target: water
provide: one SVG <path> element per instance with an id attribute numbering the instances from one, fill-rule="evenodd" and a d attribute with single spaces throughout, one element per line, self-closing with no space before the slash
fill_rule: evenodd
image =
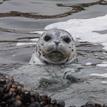
<path id="1" fill-rule="evenodd" d="M 41 36 L 37 34 L 32 34 L 28 33 L 37 30 L 44 30 L 44 28 L 48 25 L 52 23 L 61 22 L 65 22 L 70 19 L 81 19 L 79 18 L 85 19 L 99 17 L 103 16 L 102 17 L 106 14 L 107 14 L 107 5 L 103 5 L 99 3 L 99 0 L 85 0 L 87 1 L 81 0 L 76 0 L 78 1 L 72 0 L 41 0 L 37 1 L 31 0 L 8 0 L 10 1 L 5 1 L 1 2 L 0 7 L 0 72 L 10 74 L 10 75 L 14 74 L 17 80 L 20 81 L 30 87 L 34 86 L 35 78 L 40 77 L 42 78 L 42 72 L 44 68 L 45 67 L 32 66 L 28 65 L 28 63 L 32 55 L 33 50 L 35 46 L 35 44 L 22 45 L 16 46 L 17 42 L 20 43 L 26 42 L 26 43 L 30 42 L 31 43 L 30 39 L 35 38 Z M 66 81 L 62 79 L 61 80 L 58 84 L 59 85 L 55 85 L 51 86 L 52 89 L 46 90 L 44 91 L 54 98 L 60 98 L 66 101 L 66 106 L 71 105 L 69 104 L 81 105 L 91 100 L 96 101 L 102 103 L 106 102 L 107 96 L 107 91 L 106 87 L 107 83 L 106 73 L 107 67 L 107 51 L 102 48 L 104 47 L 100 44 L 95 44 L 83 41 L 83 39 L 81 42 L 80 38 L 76 38 L 76 42 L 78 57 L 78 62 L 73 64 L 74 65 L 60 68 L 55 68 L 56 73 L 62 78 L 64 73 L 60 72 L 59 73 L 56 71 L 72 71 L 72 75 L 75 77 L 83 81 L 81 81 L 77 83 L 70 84 L 66 86 Z M 99 34 L 107 34 L 106 30 L 98 30 Z M 57 87 L 58 88 L 54 91 L 52 90 Z M 99 74 L 106 74 L 101 76 Z M 19 79 L 16 77 L 20 75 Z M 26 74 L 31 76 L 27 77 Z M 60 82 L 63 81 L 64 85 Z M 24 76 L 26 77 L 24 78 L 20 78 Z M 45 76 L 43 75 L 43 77 L 47 77 Z M 36 73 L 35 71 L 36 68 Z M 24 75 L 21 74 L 23 73 Z"/>

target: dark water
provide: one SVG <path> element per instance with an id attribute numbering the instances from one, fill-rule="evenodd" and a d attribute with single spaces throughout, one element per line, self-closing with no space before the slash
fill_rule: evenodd
<path id="1" fill-rule="evenodd" d="M 34 38 L 39 35 L 35 34 L 30 34 L 29 32 L 37 30 L 43 30 L 45 26 L 52 23 L 66 20 L 74 18 L 91 18 L 104 15 L 107 14 L 107 3 L 102 0 L 50 0 L 1 0 L 0 3 L 0 72 L 4 73 L 14 71 L 23 66 L 27 65 L 30 59 L 35 45 L 30 45 L 16 46 L 16 43 L 20 41 L 21 42 L 30 42 L 29 38 Z M 77 43 L 78 60 L 77 67 L 77 71 L 74 75 L 79 78 L 81 78 L 85 80 L 85 82 L 77 83 L 78 84 L 73 84 L 68 87 L 64 89 L 61 89 L 55 92 L 50 91 L 52 92 L 49 93 L 52 97 L 64 99 L 66 101 L 66 105 L 75 104 L 75 105 L 79 105 L 83 104 L 87 101 L 92 100 L 103 103 L 106 102 L 107 97 L 107 93 L 106 84 L 101 84 L 101 81 L 106 81 L 106 78 L 90 77 L 88 76 L 92 73 L 106 73 L 106 67 L 104 68 L 98 67 L 95 65 L 102 63 L 102 61 L 106 61 L 107 59 L 107 52 L 101 48 L 103 47 L 99 45 L 95 45 L 88 43 L 84 42 L 78 43 Z M 91 62 L 91 64 L 86 64 L 87 62 Z M 107 33 L 106 30 L 105 33 Z"/>

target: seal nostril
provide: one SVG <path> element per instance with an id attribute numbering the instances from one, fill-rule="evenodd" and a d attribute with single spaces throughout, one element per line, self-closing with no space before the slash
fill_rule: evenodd
<path id="1" fill-rule="evenodd" d="M 55 43 L 57 46 L 60 42 L 59 41 L 55 41 Z"/>

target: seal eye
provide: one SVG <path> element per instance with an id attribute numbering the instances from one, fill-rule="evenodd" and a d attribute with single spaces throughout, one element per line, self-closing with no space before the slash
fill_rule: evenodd
<path id="1" fill-rule="evenodd" d="M 68 37 L 64 37 L 63 40 L 65 43 L 70 43 L 71 41 L 72 40 Z"/>
<path id="2" fill-rule="evenodd" d="M 51 37 L 47 35 L 44 37 L 44 39 L 47 43 L 49 40 L 51 40 Z"/>

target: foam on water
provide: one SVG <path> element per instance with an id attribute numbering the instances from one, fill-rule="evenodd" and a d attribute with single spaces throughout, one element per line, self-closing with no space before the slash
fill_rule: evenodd
<path id="1" fill-rule="evenodd" d="M 35 43 L 31 42 L 19 42 L 15 45 L 18 46 L 22 46 L 31 45 L 35 44 L 34 45 L 37 43 L 33 42 Z"/>
<path id="2" fill-rule="evenodd" d="M 87 62 L 85 65 L 89 66 L 93 64 L 91 62 Z"/>
<path id="3" fill-rule="evenodd" d="M 107 30 L 107 15 L 104 16 L 96 17 L 97 18 L 85 19 L 71 19 L 64 22 L 60 22 L 51 24 L 45 27 L 45 29 L 49 29 L 56 28 L 67 30 L 73 37 L 76 40 L 81 41 L 85 41 L 90 42 L 96 44 L 100 44 L 104 46 L 103 49 L 107 50 L 107 33 L 103 34 L 102 34 L 98 32 L 105 31 Z M 105 78 L 107 77 L 107 73 L 97 74 L 98 73 L 93 73 L 89 75 L 92 76 L 105 77 Z M 107 62 L 102 62 L 101 64 L 97 64 L 98 67 L 107 67 Z M 86 65 L 91 65 L 91 63 L 86 63 Z"/>
<path id="4" fill-rule="evenodd" d="M 64 22 L 60 22 L 51 24 L 46 26 L 45 28 L 46 30 L 48 29 L 57 28 L 66 30 L 73 36 L 75 40 L 84 41 L 90 42 L 92 43 L 99 44 L 103 45 L 105 50 L 107 50 L 107 34 L 102 34 L 97 32 L 99 31 L 103 31 L 107 30 L 107 15 L 99 17 L 88 19 L 71 19 Z M 29 46 L 29 43 L 18 43 L 17 42 L 17 46 L 26 45 L 28 44 Z M 36 33 L 41 34 L 44 32 L 42 31 L 34 31 L 29 33 Z M 32 41 L 30 44 L 35 44 L 33 43 L 34 41 L 34 40 L 30 40 Z"/>
<path id="5" fill-rule="evenodd" d="M 64 22 L 60 22 L 51 24 L 45 27 L 45 29 L 49 29 L 56 28 L 67 30 L 74 38 L 75 40 L 79 40 L 79 39 L 83 41 L 92 42 L 90 43 L 100 44 L 104 46 L 104 50 L 105 48 L 107 51 L 107 34 L 102 34 L 97 32 L 100 31 L 102 31 L 107 30 L 107 15 L 99 17 L 88 19 L 71 19 Z"/>
<path id="6" fill-rule="evenodd" d="M 38 38 L 34 39 L 30 39 L 30 41 L 28 42 L 19 42 L 15 45 L 17 46 L 21 46 L 32 45 L 36 45 L 36 43 L 38 40 Z"/>
<path id="7" fill-rule="evenodd" d="M 107 61 L 103 61 L 102 63 L 96 65 L 96 66 L 101 67 L 107 67 Z"/>
<path id="8" fill-rule="evenodd" d="M 102 78 L 107 78 L 107 73 L 93 73 L 89 75 L 92 76 L 96 76 Z M 107 67 L 107 61 L 103 61 L 101 64 L 97 64 L 96 66 L 101 67 Z M 103 81 L 102 83 L 104 83 Z M 106 80 L 106 82 L 107 82 L 107 81 Z"/>
<path id="9" fill-rule="evenodd" d="M 93 73 L 89 75 L 92 76 L 96 76 L 102 78 L 107 78 L 107 73 L 101 73 L 103 74 L 99 73 Z"/>

